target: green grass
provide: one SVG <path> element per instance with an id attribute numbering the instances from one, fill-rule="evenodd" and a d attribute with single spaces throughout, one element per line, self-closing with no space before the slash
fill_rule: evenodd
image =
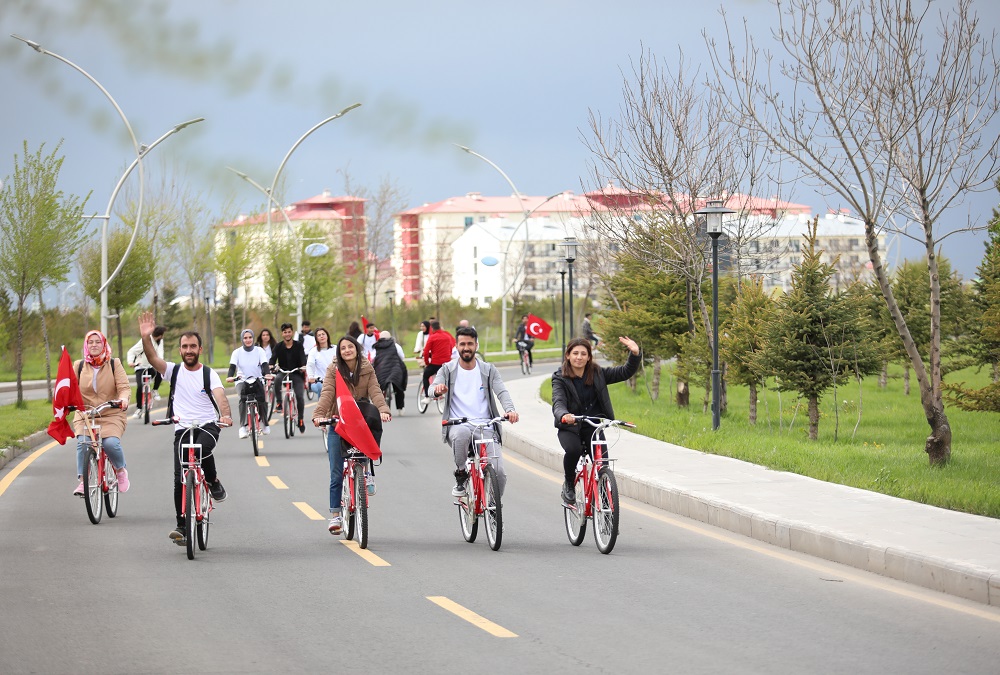
<path id="1" fill-rule="evenodd" d="M 708 453 L 726 456 L 773 468 L 945 508 L 1000 518 L 1000 414 L 963 412 L 953 406 L 946 408 L 953 431 L 952 461 L 944 468 L 930 468 L 923 446 L 930 429 L 925 421 L 913 377 L 911 395 L 905 396 L 898 372 L 883 391 L 873 377 L 861 386 L 862 417 L 856 435 L 852 436 L 858 413 L 859 392 L 857 385 L 839 388 L 835 400 L 831 391 L 822 401 L 818 441 L 809 441 L 804 400 L 795 414 L 795 394 L 782 393 L 780 404 L 777 392 L 767 391 L 760 394 L 756 428 L 748 423 L 749 401 L 747 387 L 729 386 L 729 408 L 716 432 L 711 429 L 711 412 L 702 413 L 702 391 L 692 391 L 692 407 L 683 410 L 674 405 L 672 382 L 663 377 L 660 400 L 651 403 L 641 376 L 634 393 L 625 383 L 610 388 L 617 418 L 639 422 L 637 433 Z M 964 370 L 948 380 L 965 381 L 972 387 L 986 384 L 985 375 Z M 542 387 L 543 398 L 551 399 L 551 382 Z M 839 432 L 835 441 L 835 415 L 840 412 Z"/>
<path id="2" fill-rule="evenodd" d="M 0 427 L 0 448 L 6 448 L 16 445 L 19 441 L 35 432 L 46 428 L 52 420 L 52 404 L 43 399 L 27 401 L 25 408 L 19 408 L 14 404 L 0 406 L 0 418 L 4 421 Z"/>

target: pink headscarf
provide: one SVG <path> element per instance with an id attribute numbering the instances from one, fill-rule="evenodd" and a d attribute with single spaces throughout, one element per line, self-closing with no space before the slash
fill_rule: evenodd
<path id="1" fill-rule="evenodd" d="M 112 352 L 105 336 L 99 330 L 92 330 L 86 334 L 84 341 L 83 352 L 83 357 L 85 361 L 96 369 L 101 367 L 107 360 L 111 358 Z M 87 345 L 89 338 L 94 335 L 100 336 L 104 348 L 102 353 L 96 356 L 92 356 Z"/>

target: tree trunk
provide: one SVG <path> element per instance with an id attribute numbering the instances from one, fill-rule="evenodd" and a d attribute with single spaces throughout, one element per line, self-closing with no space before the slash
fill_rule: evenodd
<path id="1" fill-rule="evenodd" d="M 926 419 L 932 430 L 931 435 L 927 437 L 925 444 L 925 451 L 928 455 L 931 466 L 943 466 L 950 462 L 952 433 L 948 419 L 943 407 L 935 410 L 933 414 Z"/>
<path id="2" fill-rule="evenodd" d="M 26 405 L 23 396 L 23 384 L 22 380 L 23 368 L 23 349 L 24 341 L 23 320 L 25 296 L 19 295 L 18 300 L 17 333 L 18 339 L 15 351 L 15 365 L 17 377 L 17 393 L 16 406 L 23 409 Z"/>
<path id="3" fill-rule="evenodd" d="M 903 378 L 904 384 L 904 393 L 907 397 L 911 394 L 910 379 L 910 364 L 905 362 L 904 367 L 904 374 Z"/>
<path id="4" fill-rule="evenodd" d="M 627 382 L 630 389 L 634 394 L 636 390 L 637 381 L 637 377 L 638 376 L 634 375 L 629 378 Z"/>
<path id="5" fill-rule="evenodd" d="M 688 408 L 690 405 L 690 390 L 687 382 L 678 378 L 677 385 L 676 403 L 678 408 Z"/>
<path id="6" fill-rule="evenodd" d="M 52 400 L 51 361 L 44 305 L 41 288 L 39 289 L 38 296 L 44 347 L 46 371 L 46 379 L 47 399 L 51 404 Z"/>
<path id="7" fill-rule="evenodd" d="M 122 338 L 121 317 L 122 309 L 116 307 L 116 319 L 115 319 L 118 347 L 118 357 L 120 362 L 124 363 L 123 343 Z"/>
<path id="8" fill-rule="evenodd" d="M 703 414 L 707 413 L 711 408 L 711 382 L 709 381 L 705 387 L 705 394 L 703 400 Z"/>
<path id="9" fill-rule="evenodd" d="M 810 396 L 808 400 L 808 409 L 809 425 L 808 436 L 809 440 L 818 440 L 818 427 L 819 419 L 818 396 Z"/>
<path id="10" fill-rule="evenodd" d="M 658 400 L 659 394 L 660 383 L 662 364 L 661 357 L 654 355 L 653 358 L 652 381 L 651 382 L 652 398 L 654 401 Z"/>
<path id="11" fill-rule="evenodd" d="M 720 391 L 719 395 L 720 411 L 720 415 L 725 414 L 728 409 L 728 390 L 726 376 L 727 368 L 727 364 L 724 362 L 720 364 Z"/>
<path id="12" fill-rule="evenodd" d="M 757 422 L 758 391 L 756 383 L 751 383 L 749 387 L 749 422 L 751 426 L 755 426 Z"/>
<path id="13" fill-rule="evenodd" d="M 878 383 L 879 388 L 884 389 L 887 387 L 888 373 L 888 363 L 883 360 L 881 369 L 879 374 Z"/>
<path id="14" fill-rule="evenodd" d="M 238 348 L 241 343 L 240 335 L 237 332 L 235 307 L 234 292 L 231 290 L 229 298 L 231 326 L 231 334 L 233 342 L 232 347 L 234 349 Z"/>

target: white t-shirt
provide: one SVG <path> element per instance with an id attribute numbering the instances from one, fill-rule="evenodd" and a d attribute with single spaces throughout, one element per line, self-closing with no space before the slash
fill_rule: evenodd
<path id="1" fill-rule="evenodd" d="M 491 412 L 479 367 L 467 370 L 460 366 L 456 368 L 454 381 L 452 386 L 450 412 L 452 417 L 467 417 L 471 420 L 487 420 L 491 418 Z"/>
<path id="2" fill-rule="evenodd" d="M 255 378 L 259 380 L 263 377 L 261 365 L 268 362 L 268 358 L 263 348 L 255 346 L 249 351 L 242 347 L 237 348 L 232 354 L 229 364 L 237 366 L 237 372 L 242 375 L 245 379 Z"/>
<path id="3" fill-rule="evenodd" d="M 304 351 L 307 355 L 316 345 L 316 340 L 312 332 L 304 335 L 300 332 L 296 332 L 292 339 L 302 342 Z"/>
<path id="4" fill-rule="evenodd" d="M 204 392 L 204 376 L 202 370 L 204 365 L 193 371 L 189 370 L 181 364 L 166 361 L 166 368 L 162 377 L 169 382 L 174 368 L 179 368 L 173 402 L 173 413 L 183 422 L 204 422 L 218 419 L 218 415 L 210 397 L 212 392 Z M 221 379 L 215 371 L 210 369 L 210 387 L 214 389 L 223 387 Z M 175 430 L 180 430 L 184 427 L 175 425 Z"/>
<path id="5" fill-rule="evenodd" d="M 324 378 L 328 368 L 334 359 L 336 352 L 334 348 L 329 348 L 321 350 L 317 348 L 309 352 L 307 359 L 307 375 L 311 378 Z"/>

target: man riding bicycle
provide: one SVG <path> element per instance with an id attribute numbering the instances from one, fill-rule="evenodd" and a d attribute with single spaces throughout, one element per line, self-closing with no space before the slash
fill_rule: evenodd
<path id="1" fill-rule="evenodd" d="M 493 364 L 476 359 L 478 336 L 475 329 L 463 327 L 457 330 L 457 347 L 459 358 L 443 365 L 434 378 L 433 389 L 435 396 L 447 395 L 443 412 L 443 421 L 451 418 L 466 417 L 471 421 L 458 425 L 443 427 L 443 440 L 452 447 L 456 469 L 455 473 L 456 485 L 452 492 L 453 497 L 465 496 L 464 484 L 468 477 L 464 464 L 472 441 L 474 428 L 471 420 L 488 420 L 499 416 L 496 404 L 495 397 L 499 399 L 505 411 L 505 417 L 512 423 L 516 423 L 519 418 L 511 398 L 497 370 Z M 504 492 L 506 476 L 500 452 L 500 431 L 494 428 L 494 435 L 496 439 L 497 457 L 491 459 L 497 473 L 500 495 Z"/>
<path id="2" fill-rule="evenodd" d="M 304 406 L 304 389 L 305 373 L 303 372 L 307 365 L 307 358 L 302 343 L 294 340 L 293 326 L 289 323 L 284 323 L 281 327 L 283 341 L 277 344 L 273 350 L 269 365 L 273 367 L 276 363 L 280 369 L 286 371 L 295 371 L 291 376 L 292 385 L 294 390 L 299 417 L 298 426 L 300 433 L 304 433 L 305 429 L 303 416 Z M 277 409 L 281 411 L 281 388 L 285 375 L 279 373 L 274 380 L 274 390 L 275 398 L 278 402 Z"/>
<path id="3" fill-rule="evenodd" d="M 257 399 L 258 411 L 266 411 L 265 389 L 264 377 L 269 374 L 268 360 L 266 354 L 262 348 L 254 344 L 254 332 L 248 328 L 241 332 L 242 347 L 235 349 L 231 356 L 227 379 L 232 379 L 239 373 L 245 380 L 238 385 L 240 398 L 239 405 L 240 422 L 239 437 L 244 438 L 248 437 L 247 400 L 251 398 Z M 264 427 L 263 431 L 265 435 L 270 433 L 267 415 L 262 413 L 261 417 Z"/>
<path id="4" fill-rule="evenodd" d="M 532 349 L 534 345 L 534 337 L 528 331 L 528 315 L 523 315 L 520 323 L 517 329 L 514 339 L 519 351 L 523 350 L 527 351 L 530 366 L 533 366 L 533 360 Z"/>
<path id="5" fill-rule="evenodd" d="M 231 411 L 220 377 L 215 371 L 199 363 L 202 348 L 200 335 L 192 330 L 181 334 L 179 350 L 182 364 L 168 362 L 158 356 L 150 338 L 156 326 L 151 312 L 144 312 L 139 317 L 139 328 L 145 355 L 151 366 L 171 383 L 167 416 L 177 416 L 181 421 L 201 421 L 215 419 L 224 426 L 232 425 Z M 215 422 L 204 426 L 195 432 L 194 442 L 202 447 L 202 467 L 213 498 L 219 504 L 226 499 L 227 493 L 218 477 L 213 451 L 219 438 L 220 428 Z M 177 526 L 168 536 L 180 545 L 186 544 L 182 508 L 183 486 L 181 482 L 180 445 L 187 432 L 181 425 L 175 425 L 174 453 L 174 501 Z"/>

